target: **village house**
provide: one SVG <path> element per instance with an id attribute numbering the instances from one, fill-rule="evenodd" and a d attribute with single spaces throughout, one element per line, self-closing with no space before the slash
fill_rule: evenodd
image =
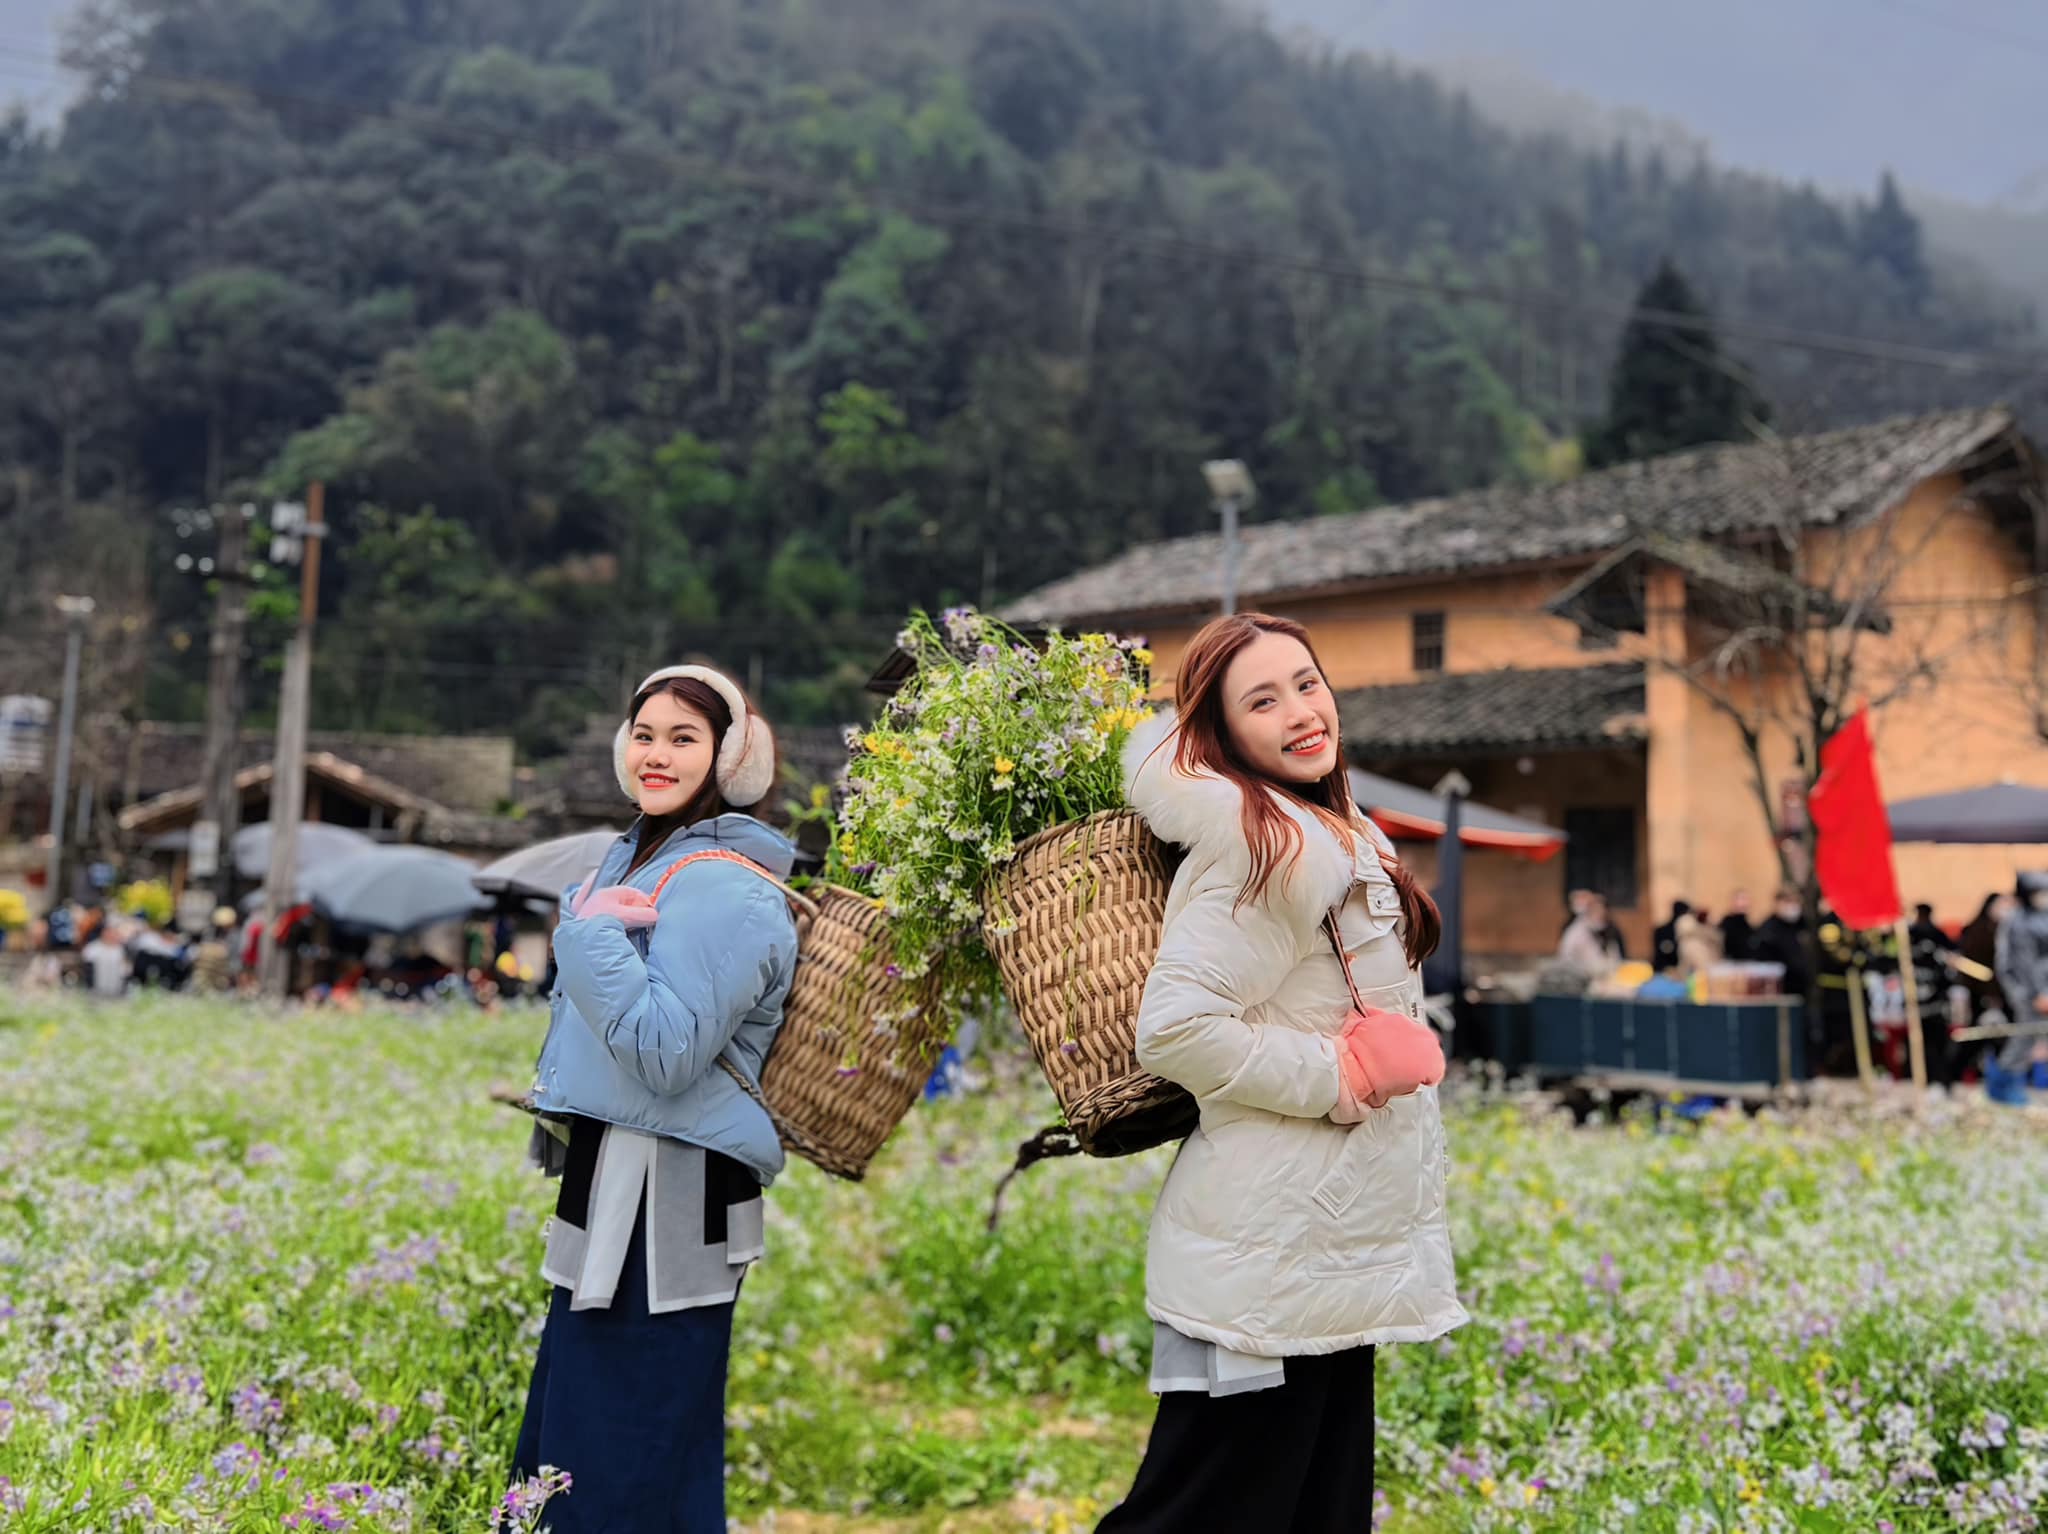
<path id="1" fill-rule="evenodd" d="M 509 736 L 416 736 L 314 731 L 308 736 L 304 820 L 351 828 L 382 842 L 427 845 L 482 861 L 536 840 L 536 827 L 506 815 L 515 789 L 514 743 Z M 143 721 L 129 734 L 121 760 L 109 765 L 119 809 L 114 818 L 123 852 L 159 865 L 176 890 L 183 890 L 190 829 L 200 817 L 203 731 L 196 725 Z M 236 780 L 242 826 L 268 820 L 274 733 L 248 730 L 238 739 Z"/>
<path id="2" fill-rule="evenodd" d="M 1426 788 L 1457 767 L 1478 801 L 1567 831 L 1566 854 L 1544 862 L 1482 850 L 1466 864 L 1466 949 L 1478 959 L 1532 957 L 1554 949 L 1572 888 L 1605 892 L 1636 955 L 1679 897 L 1719 914 L 1737 889 L 1766 910 L 1805 810 L 1798 743 L 1812 740 L 1811 700 L 1836 686 L 1843 707 L 1869 701 L 1883 787 L 1892 800 L 2012 779 L 2048 788 L 2042 703 L 2043 487 L 2041 460 L 2004 409 L 1951 412 L 1779 442 L 1707 447 L 1535 488 L 1503 488 L 1350 514 L 1254 524 L 1239 535 L 1238 606 L 1288 615 L 1309 625 L 1339 698 L 1347 750 L 1354 764 Z M 1006 613 L 1012 622 L 1145 633 L 1155 653 L 1158 691 L 1170 699 L 1177 659 L 1193 632 L 1219 609 L 1224 551 L 1219 534 L 1145 545 L 1026 596 Z M 1943 920 L 1964 920 L 2020 867 L 2048 864 L 2048 848 L 1901 846 L 1896 859 L 1905 899 L 1932 901 Z M 1403 850 L 1427 882 L 1434 847 L 1416 842 Z"/>

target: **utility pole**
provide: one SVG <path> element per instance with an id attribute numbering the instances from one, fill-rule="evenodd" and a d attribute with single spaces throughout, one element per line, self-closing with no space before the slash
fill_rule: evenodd
<path id="1" fill-rule="evenodd" d="M 50 826 L 51 843 L 46 872 L 49 905 L 53 909 L 66 898 L 64 880 L 68 829 L 67 804 L 84 629 L 96 605 L 91 597 L 58 596 L 55 604 L 66 625 L 67 633 L 56 758 L 54 766 Z"/>
<path id="2" fill-rule="evenodd" d="M 276 940 L 276 923 L 295 900 L 297 835 L 304 806 L 304 780 L 313 636 L 317 615 L 320 544 L 324 534 L 324 486 L 317 482 L 309 486 L 305 505 L 274 507 L 273 564 L 301 558 L 302 582 L 299 621 L 286 652 L 270 792 L 270 860 L 265 885 L 263 935 L 261 945 L 261 982 L 263 990 L 283 998 L 288 992 L 290 972 L 289 952 Z"/>
<path id="3" fill-rule="evenodd" d="M 226 507 L 215 505 L 209 513 L 219 532 L 214 566 L 219 587 L 211 633 L 206 725 L 201 780 L 202 796 L 201 815 L 192 827 L 187 870 L 195 883 L 211 890 L 211 906 L 233 903 L 232 841 L 239 824 L 239 796 L 236 790 L 242 710 L 240 675 L 247 611 L 248 573 L 246 554 L 247 526 L 255 508 L 245 505 Z"/>

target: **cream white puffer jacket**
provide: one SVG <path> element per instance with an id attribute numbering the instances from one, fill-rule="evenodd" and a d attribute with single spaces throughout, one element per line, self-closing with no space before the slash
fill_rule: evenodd
<path id="1" fill-rule="evenodd" d="M 1341 969 L 1320 922 L 1335 905 L 1355 978 L 1368 1004 L 1421 1017 L 1421 981 L 1402 954 L 1398 892 L 1377 857 L 1378 832 L 1367 824 L 1354 852 L 1305 809 L 1280 801 L 1303 830 L 1303 850 L 1255 902 L 1236 907 L 1251 870 L 1237 787 L 1212 775 L 1188 776 L 1174 769 L 1173 719 L 1162 714 L 1134 732 L 1123 757 L 1128 800 L 1162 839 L 1187 849 L 1168 899 L 1161 949 L 1145 990 L 1136 1036 L 1144 1067 L 1191 1090 L 1200 1104 L 1200 1126 L 1182 1146 L 1154 1210 L 1148 1252 L 1148 1311 L 1185 1335 L 1260 1356 L 1323 1354 L 1362 1345 L 1431 1340 L 1470 1319 L 1457 1296 L 1445 1203 L 1447 1152 L 1435 1088 L 1393 1101 L 1350 1127 L 1329 1120 L 1340 1089 L 1336 1040 L 1351 1005 Z"/>

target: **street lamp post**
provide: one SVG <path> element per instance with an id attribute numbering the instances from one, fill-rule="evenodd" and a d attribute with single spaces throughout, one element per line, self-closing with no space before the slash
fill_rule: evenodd
<path id="1" fill-rule="evenodd" d="M 1221 519 L 1223 535 L 1222 586 L 1221 612 L 1227 616 L 1237 611 L 1239 524 L 1240 513 L 1256 501 L 1256 489 L 1244 463 L 1239 460 L 1215 460 L 1204 463 L 1202 472 Z"/>
<path id="2" fill-rule="evenodd" d="M 53 910 L 64 898 L 63 878 L 67 837 L 66 817 L 84 629 L 96 606 L 92 597 L 58 596 L 55 604 L 67 628 L 66 652 L 61 699 L 56 757 L 53 775 L 50 827 L 51 843 L 46 871 L 49 905 Z"/>

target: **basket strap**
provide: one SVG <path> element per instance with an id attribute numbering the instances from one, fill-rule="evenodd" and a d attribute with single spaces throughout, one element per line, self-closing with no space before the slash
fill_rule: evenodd
<path id="1" fill-rule="evenodd" d="M 752 860 L 726 849 L 707 849 L 686 855 L 669 866 L 658 881 L 651 897 L 657 904 L 669 880 L 683 868 L 704 861 L 724 861 L 742 866 L 775 886 L 794 907 L 815 918 L 819 911 L 816 903 Z"/>
<path id="2" fill-rule="evenodd" d="M 815 902 L 795 890 L 753 860 L 725 849 L 706 849 L 686 856 L 666 868 L 651 897 L 657 902 L 670 879 L 683 868 L 702 861 L 725 861 L 744 867 L 778 888 L 792 905 L 815 918 L 819 910 Z M 762 1090 L 739 1069 L 722 1051 L 715 1062 L 768 1117 L 779 1138 L 786 1146 L 813 1160 L 822 1152 L 815 1142 L 776 1112 L 768 1102 Z"/>
<path id="3" fill-rule="evenodd" d="M 1329 938 L 1343 974 L 1354 1008 L 1358 1013 L 1363 1014 L 1369 1010 L 1356 983 L 1349 957 L 1343 946 L 1340 929 L 1337 918 L 1337 907 L 1325 914 L 1323 928 Z"/>
<path id="4" fill-rule="evenodd" d="M 987 1224 L 988 1231 L 992 1233 L 998 1228 L 1004 1194 L 1013 1179 L 1040 1161 L 1082 1154 L 1083 1149 L 1078 1134 L 1066 1123 L 1047 1126 L 1021 1145 L 1015 1162 L 999 1181 L 993 1193 Z"/>

